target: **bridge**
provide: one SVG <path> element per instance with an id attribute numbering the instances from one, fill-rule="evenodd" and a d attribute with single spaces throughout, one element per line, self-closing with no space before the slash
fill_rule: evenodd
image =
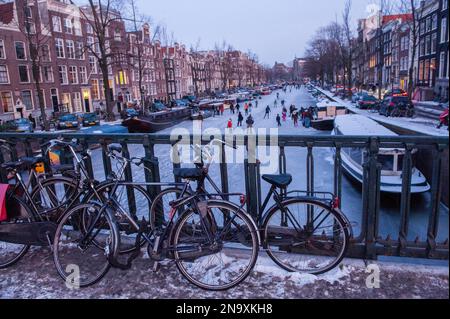
<path id="1" fill-rule="evenodd" d="M 335 154 L 333 168 L 333 182 L 329 189 L 341 197 L 343 186 L 342 150 L 346 148 L 362 149 L 366 152 L 362 188 L 362 210 L 351 212 L 361 217 L 358 222 L 360 231 L 354 234 L 348 256 L 354 258 L 375 259 L 379 256 L 393 256 L 448 260 L 449 256 L 448 238 L 439 240 L 440 204 L 443 181 L 443 168 L 449 163 L 444 160 L 444 153 L 448 152 L 449 142 L 448 137 L 422 136 L 366 137 L 356 136 L 315 136 L 281 135 L 277 139 L 279 173 L 292 173 L 295 179 L 296 173 L 290 170 L 286 156 L 287 151 L 305 152 L 306 158 L 304 165 L 306 180 L 306 191 L 313 194 L 316 190 L 317 172 L 315 165 L 318 159 L 314 154 L 317 149 L 332 148 Z M 137 149 L 143 152 L 146 159 L 146 168 L 150 169 L 145 174 L 145 182 L 160 182 L 162 173 L 161 166 L 167 167 L 167 163 L 161 163 L 155 151 L 156 147 L 165 146 L 176 156 L 179 147 L 200 140 L 206 145 L 214 137 L 190 135 L 187 139 L 180 136 L 149 134 L 130 134 L 92 135 L 69 133 L 62 136 L 67 139 L 76 138 L 85 148 L 97 149 L 101 154 L 101 163 L 93 163 L 91 159 L 87 159 L 85 164 L 91 177 L 94 177 L 94 165 L 101 165 L 106 177 L 112 170 L 112 164 L 107 155 L 107 145 L 114 143 L 121 144 L 123 148 L 123 155 L 128 158 L 133 157 Z M 382 237 L 384 225 L 380 221 L 380 181 L 381 165 L 377 156 L 381 148 L 402 148 L 406 150 L 403 162 L 403 179 L 402 192 L 399 199 L 400 207 L 400 223 L 397 231 Z M 412 156 L 415 150 L 431 154 L 431 175 L 428 181 L 431 186 L 431 204 L 425 213 L 427 220 L 427 228 L 412 241 L 409 234 L 411 218 L 411 180 L 413 164 Z M 243 166 L 245 178 L 241 178 L 241 182 L 245 188 L 248 198 L 247 210 L 252 214 L 257 214 L 261 203 L 261 169 L 256 149 L 250 145 L 270 146 L 271 136 L 246 136 L 232 136 L 233 145 L 245 147 L 245 159 Z M 48 133 L 22 134 L 0 134 L 0 138 L 17 143 L 17 147 L 10 152 L 1 151 L 0 162 L 15 160 L 21 156 L 33 156 L 43 151 L 40 145 L 51 139 L 62 137 L 60 135 Z M 228 193 L 232 186 L 229 181 L 230 167 L 225 158 L 227 153 L 223 145 L 220 154 L 221 162 L 219 166 L 220 184 L 223 192 Z M 133 181 L 133 172 L 129 166 L 125 174 L 126 181 Z M 63 162 L 73 163 L 70 153 L 62 153 Z M 149 194 L 154 197 L 160 190 L 156 187 L 148 187 Z M 2 182 L 7 183 L 5 171 L 0 174 Z M 130 198 L 130 206 L 136 212 L 136 203 Z M 170 163 L 171 168 L 181 167 L 176 163 Z M 224 140 L 230 136 L 222 136 Z"/>

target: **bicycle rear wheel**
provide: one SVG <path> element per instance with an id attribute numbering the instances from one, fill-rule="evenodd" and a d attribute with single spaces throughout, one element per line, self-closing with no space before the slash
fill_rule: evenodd
<path id="1" fill-rule="evenodd" d="M 291 199 L 282 203 L 283 209 L 276 208 L 269 212 L 263 224 L 264 236 L 264 247 L 274 262 L 287 271 L 307 273 L 318 275 L 327 272 L 337 266 L 345 256 L 349 242 L 349 233 L 346 224 L 336 212 L 326 205 L 318 201 L 298 199 Z"/>
<path id="2" fill-rule="evenodd" d="M 18 262 L 28 251 L 30 247 L 29 245 L 16 244 L 5 242 L 0 242 L 0 269 L 4 269 L 12 266 Z M 28 223 L 32 222 L 32 214 L 27 204 L 22 200 L 18 197 L 14 195 L 10 195 L 7 199 L 7 209 L 9 214 L 14 214 L 15 220 L 7 221 L 3 223 L 0 223 L 0 227 L 9 223 L 15 224 L 16 223 Z"/>
<path id="3" fill-rule="evenodd" d="M 191 209 L 186 212 L 179 220 L 173 232 L 172 243 L 176 265 L 185 278 L 193 284 L 203 289 L 217 291 L 230 289 L 245 280 L 255 265 L 259 249 L 258 231 L 246 213 L 232 205 L 222 201 L 210 201 L 207 205 L 207 214 L 206 218 L 200 213 Z"/>
<path id="4" fill-rule="evenodd" d="M 56 268 L 59 274 L 66 284 L 75 287 L 87 287 L 96 283 L 102 279 L 110 269 L 108 257 L 113 253 L 117 253 L 118 235 L 118 230 L 108 212 L 100 206 L 95 204 L 83 204 L 72 209 L 63 216 L 56 232 L 53 245 L 53 255 Z"/>

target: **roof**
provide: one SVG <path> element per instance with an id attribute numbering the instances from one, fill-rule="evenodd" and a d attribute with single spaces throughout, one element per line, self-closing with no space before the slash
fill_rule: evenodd
<path id="1" fill-rule="evenodd" d="M 317 107 L 321 108 L 322 107 L 343 107 L 345 106 L 341 103 L 336 102 L 332 102 L 328 100 L 324 100 L 326 101 L 322 101 L 318 103 L 317 102 Z"/>
<path id="2" fill-rule="evenodd" d="M 9 24 L 13 21 L 14 17 L 14 2 L 8 2 L 10 3 L 0 4 L 0 23 L 5 24 Z"/>
<path id="3" fill-rule="evenodd" d="M 337 116 L 335 120 L 335 126 L 343 135 L 360 136 L 398 136 L 398 135 L 375 121 L 365 116 L 359 115 L 343 115 L 341 116 Z"/>
<path id="4" fill-rule="evenodd" d="M 404 21 L 412 21 L 413 19 L 413 18 L 412 14 L 397 14 L 393 15 L 387 15 L 383 16 L 383 19 L 382 24 L 386 24 L 387 23 L 395 20 L 400 19 Z"/>

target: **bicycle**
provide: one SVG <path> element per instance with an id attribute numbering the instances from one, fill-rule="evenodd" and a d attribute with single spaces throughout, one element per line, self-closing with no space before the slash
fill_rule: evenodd
<path id="1" fill-rule="evenodd" d="M 322 192 L 287 191 L 287 187 L 292 183 L 292 176 L 287 174 L 279 175 L 263 175 L 262 179 L 272 186 L 259 210 L 259 214 L 253 216 L 259 230 L 263 248 L 274 262 L 282 268 L 291 272 L 302 272 L 318 275 L 326 272 L 337 266 L 343 259 L 347 251 L 350 239 L 353 235 L 350 222 L 340 209 L 340 200 L 334 194 Z M 167 199 L 179 198 L 186 195 L 176 188 L 163 190 L 155 199 L 151 208 L 152 224 L 158 223 L 158 219 L 166 220 L 167 204 Z M 196 173 L 199 183 L 196 194 L 201 194 L 208 199 L 210 195 L 204 185 L 204 181 L 208 181 L 216 192 L 220 194 L 220 189 L 209 175 L 209 166 L 204 167 L 202 161 L 195 169 L 190 169 Z M 211 145 L 222 141 L 215 140 L 202 151 L 211 157 Z M 189 169 L 183 169 L 175 174 L 179 177 L 185 178 Z M 272 195 L 275 203 L 268 209 Z M 221 198 L 226 199 L 225 193 Z M 162 210 L 164 216 L 159 215 Z"/>
<path id="2" fill-rule="evenodd" d="M 246 200 L 239 206 L 222 199 L 218 199 L 205 201 L 202 194 L 184 195 L 189 188 L 189 183 L 183 183 L 182 197 L 170 203 L 171 208 L 167 222 L 164 226 L 149 224 L 144 218 L 138 223 L 123 209 L 114 196 L 115 187 L 111 190 L 109 199 L 100 209 L 90 208 L 84 204 L 74 208 L 65 214 L 57 229 L 53 246 L 54 261 L 59 274 L 64 280 L 68 280 L 67 267 L 81 262 L 85 265 L 90 265 L 89 269 L 84 272 L 79 284 L 84 287 L 97 283 L 108 271 L 110 266 L 124 270 L 130 269 L 133 261 L 139 255 L 143 239 L 148 245 L 147 251 L 150 258 L 154 263 L 154 269 L 157 270 L 160 262 L 166 259 L 173 260 L 184 277 L 193 284 L 201 288 L 211 290 L 224 290 L 232 288 L 244 280 L 253 268 L 257 258 L 259 245 L 258 232 L 253 221 L 242 208 Z M 119 260 L 122 237 L 117 223 L 118 219 L 127 220 L 130 227 L 138 233 L 135 240 L 135 249 L 124 264 Z M 91 250 L 95 251 L 91 257 L 100 256 L 100 260 L 87 260 L 74 254 Z M 184 176 L 189 179 L 195 179 L 199 176 L 193 171 L 184 170 Z M 140 185 L 155 186 L 166 186 L 171 184 L 163 183 L 146 183 Z M 242 200 L 243 194 L 227 194 L 227 196 L 239 196 Z M 244 266 L 241 259 L 244 253 L 247 258 Z M 70 257 L 68 261 L 63 261 L 63 255 Z M 232 262 L 238 260 L 242 262 L 232 266 Z M 181 211 L 180 218 L 176 219 L 176 213 Z M 77 249 L 70 249 L 69 245 L 75 245 Z M 118 179 L 114 186 L 120 185 Z M 222 273 L 229 270 L 226 275 Z M 92 270 L 95 266 L 97 271 Z M 82 228 L 81 232 L 76 230 Z"/>

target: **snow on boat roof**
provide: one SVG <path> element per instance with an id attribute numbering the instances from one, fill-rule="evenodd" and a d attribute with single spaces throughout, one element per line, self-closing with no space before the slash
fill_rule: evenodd
<path id="1" fill-rule="evenodd" d="M 344 135 L 363 136 L 398 136 L 398 135 L 375 121 L 367 117 L 360 115 L 342 115 L 336 117 L 335 122 L 335 128 L 338 128 L 340 132 Z"/>
<path id="2" fill-rule="evenodd" d="M 329 101 L 322 101 L 318 103 L 317 102 L 317 107 L 345 107 L 342 103 L 334 102 L 332 102 L 328 100 Z"/>

